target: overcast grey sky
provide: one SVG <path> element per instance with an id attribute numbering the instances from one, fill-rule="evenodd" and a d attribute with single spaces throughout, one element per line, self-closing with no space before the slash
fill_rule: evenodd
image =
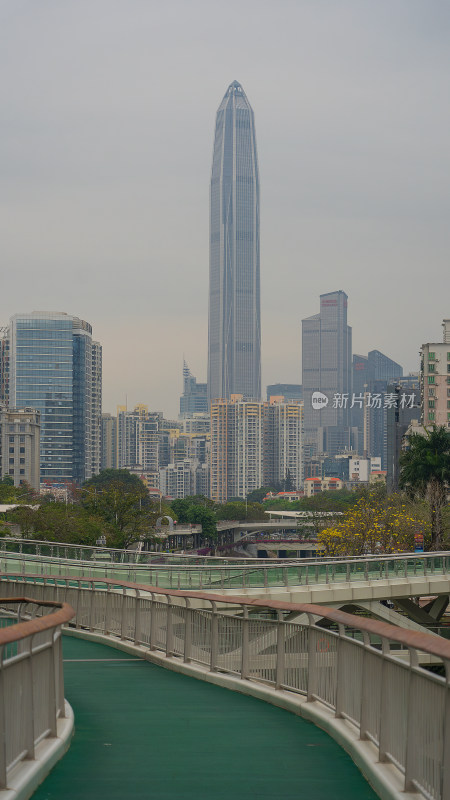
<path id="1" fill-rule="evenodd" d="M 0 0 L 1 252 L 0 326 L 15 312 L 58 309 L 88 319 L 104 349 L 104 410 L 114 411 L 117 403 L 144 403 L 169 415 L 177 415 L 183 354 L 199 380 L 206 380 L 209 183 L 215 113 L 228 84 L 240 80 L 255 111 L 261 188 L 262 383 L 301 381 L 301 318 L 319 312 L 319 293 L 342 289 L 348 293 L 354 353 L 378 348 L 410 370 L 418 369 L 418 350 L 422 341 L 441 341 L 441 319 L 450 316 L 450 103 L 450 3 L 445 0 L 229 0 L 224 4 L 210 0 Z"/>

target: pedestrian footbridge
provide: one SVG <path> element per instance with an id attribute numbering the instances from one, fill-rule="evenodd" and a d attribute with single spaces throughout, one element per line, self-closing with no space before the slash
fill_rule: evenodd
<path id="1" fill-rule="evenodd" d="M 238 593 L 251 598 L 261 598 L 299 603 L 312 603 L 338 607 L 390 600 L 401 601 L 410 616 L 415 610 L 409 598 L 428 597 L 444 598 L 434 608 L 429 620 L 429 624 L 441 615 L 447 606 L 450 589 L 450 553 L 403 554 L 354 558 L 278 560 L 202 558 L 197 556 L 173 556 L 158 554 L 147 554 L 151 559 L 144 563 L 119 562 L 113 559 L 118 552 L 100 548 L 90 549 L 4 539 L 0 541 L 0 569 L 6 574 L 67 576 L 130 582 L 168 589 L 191 590 L 204 590 L 226 595 Z M 427 624 L 423 613 L 418 615 L 416 621 L 421 624 Z"/>
<path id="2" fill-rule="evenodd" d="M 17 789 L 36 783 L 29 766 L 41 761 L 39 777 L 43 777 L 46 763 L 53 764 L 67 746 L 71 715 L 70 705 L 64 704 L 60 632 L 63 624 L 65 694 L 75 714 L 75 736 L 68 752 L 34 795 L 36 799 L 93 797 L 222 798 L 348 798 L 363 800 L 376 796 L 344 755 L 347 750 L 380 798 L 450 800 L 450 642 L 423 632 L 402 630 L 396 626 L 317 605 L 215 592 L 169 589 L 106 578 L 32 574 L 1 574 L 0 604 L 3 614 L 23 620 L 0 631 L 0 724 L 4 728 L 0 749 L 0 775 L 4 797 L 18 797 Z M 436 661 L 434 673 L 420 666 L 419 654 L 425 652 Z M 62 720 L 70 720 L 65 732 L 60 730 Z M 337 750 L 327 733 L 343 748 Z"/>

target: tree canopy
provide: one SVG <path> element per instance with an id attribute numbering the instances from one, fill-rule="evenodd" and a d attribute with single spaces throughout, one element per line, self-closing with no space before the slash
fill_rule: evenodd
<path id="1" fill-rule="evenodd" d="M 430 505 L 431 515 L 431 549 L 438 550 L 442 548 L 444 539 L 448 533 L 444 526 L 443 509 L 446 504 L 450 481 L 450 431 L 443 427 L 433 426 L 433 429 L 425 430 L 423 435 L 416 433 L 410 436 L 408 442 L 408 448 L 400 457 L 400 485 L 412 496 L 424 497 Z"/>
<path id="2" fill-rule="evenodd" d="M 337 523 L 320 531 L 317 539 L 325 548 L 325 555 L 336 556 L 362 555 L 372 553 L 393 553 L 414 550 L 415 534 L 423 534 L 425 542 L 430 542 L 430 524 L 424 518 L 419 516 L 398 496 L 382 499 L 374 493 L 365 493 L 358 501 Z"/>

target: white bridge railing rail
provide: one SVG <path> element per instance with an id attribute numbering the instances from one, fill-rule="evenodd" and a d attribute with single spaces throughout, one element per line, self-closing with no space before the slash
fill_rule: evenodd
<path id="1" fill-rule="evenodd" d="M 214 672 L 228 673 L 240 679 L 261 682 L 274 688 L 303 696 L 306 702 L 317 703 L 352 726 L 361 739 L 372 743 L 379 761 L 392 763 L 402 777 L 404 788 L 435 800 L 450 800 L 450 642 L 429 634 L 401 629 L 385 623 L 310 604 L 296 604 L 164 589 L 110 580 L 44 576 L 2 576 L 1 594 L 8 595 L 31 585 L 38 600 L 70 603 L 75 610 L 74 626 L 79 629 L 119 639 L 181 661 L 197 663 Z M 428 652 L 441 666 L 441 674 L 436 674 L 419 666 L 419 655 Z M 319 618 L 333 628 L 318 625 Z M 287 621 L 291 619 L 297 614 L 300 621 Z"/>
<path id="2" fill-rule="evenodd" d="M 0 597 L 0 607 L 2 611 L 0 634 L 0 790 L 8 789 L 11 771 L 25 760 L 34 760 L 36 747 L 43 739 L 57 737 L 57 719 L 65 716 L 63 671 L 62 666 L 61 626 L 73 617 L 74 611 L 67 604 L 42 599 L 38 600 L 24 596 L 13 596 L 18 593 L 12 585 L 0 587 L 7 589 L 7 597 Z"/>
<path id="3" fill-rule="evenodd" d="M 160 558 L 159 562 L 145 563 L 119 563 L 110 561 L 105 557 L 112 551 L 97 549 L 88 560 L 82 560 L 85 548 L 72 549 L 68 547 L 51 544 L 0 539 L 0 569 L 7 573 L 66 575 L 106 578 L 137 582 L 170 589 L 203 590 L 212 589 L 221 591 L 259 588 L 292 587 L 360 581 L 386 580 L 439 575 L 447 577 L 450 573 L 450 552 L 404 553 L 333 559 L 279 559 L 272 561 L 257 559 L 232 560 L 186 556 L 186 561 Z"/>

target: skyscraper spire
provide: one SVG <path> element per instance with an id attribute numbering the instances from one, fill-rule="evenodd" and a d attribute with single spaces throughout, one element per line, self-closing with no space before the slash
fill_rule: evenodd
<path id="1" fill-rule="evenodd" d="M 209 305 L 208 378 L 208 399 L 229 398 L 231 394 L 242 394 L 245 398 L 260 399 L 261 390 L 260 341 L 260 256 L 259 233 L 259 176 L 253 111 L 242 87 L 237 81 L 233 81 L 228 88 L 217 112 L 211 181 L 210 206 L 210 282 Z"/>

